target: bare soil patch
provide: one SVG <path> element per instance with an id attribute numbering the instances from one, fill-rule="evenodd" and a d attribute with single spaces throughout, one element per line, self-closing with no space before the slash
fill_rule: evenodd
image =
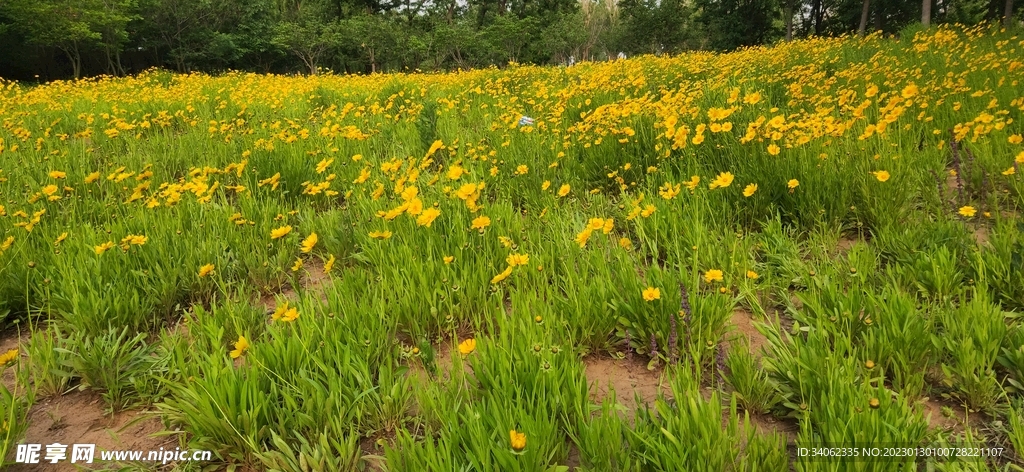
<path id="1" fill-rule="evenodd" d="M 299 287 L 302 291 L 309 291 L 317 295 L 321 301 L 326 301 L 325 288 L 331 284 L 332 280 L 332 276 L 324 271 L 323 261 L 313 258 L 305 261 L 301 269 L 299 270 L 300 274 L 298 281 Z M 295 301 L 298 297 L 296 288 L 292 286 L 286 286 L 280 291 L 276 293 L 265 294 L 259 297 L 259 305 L 266 311 L 271 312 L 275 310 L 277 306 L 276 296 L 282 296 L 287 299 Z"/>
<path id="2" fill-rule="evenodd" d="M 842 236 L 838 241 L 836 247 L 836 252 L 841 255 L 847 252 L 856 244 L 862 240 L 858 238 L 846 236 Z"/>
<path id="3" fill-rule="evenodd" d="M 108 467 L 112 465 L 99 460 L 99 450 L 133 450 L 144 451 L 176 448 L 178 443 L 173 436 L 152 436 L 165 430 L 163 424 L 157 419 L 139 411 L 126 411 L 110 415 L 105 414 L 105 405 L 100 396 L 93 392 L 76 392 L 62 396 L 39 401 L 31 407 L 28 417 L 29 426 L 22 444 L 42 444 L 44 454 L 46 445 L 56 443 L 67 445 L 67 459 L 54 464 L 17 464 L 8 469 L 12 471 L 58 471 L 79 470 L 70 463 L 71 445 L 76 444 L 96 444 L 96 453 L 92 467 Z"/>
<path id="4" fill-rule="evenodd" d="M 787 445 L 792 446 L 796 445 L 797 438 L 799 431 L 799 425 L 795 420 L 787 419 L 781 419 L 770 415 L 750 414 L 749 419 L 750 423 L 758 434 L 767 435 L 774 433 L 782 435 L 786 438 Z"/>
<path id="5" fill-rule="evenodd" d="M 923 414 L 928 422 L 929 426 L 934 429 L 939 429 L 957 432 L 962 432 L 969 423 L 974 427 L 981 419 L 981 414 L 977 413 L 968 417 L 963 406 L 958 405 L 954 402 L 933 398 L 928 398 L 918 403 L 922 409 Z M 944 407 L 949 407 L 947 411 L 951 410 L 951 416 L 946 416 L 942 411 Z"/>
<path id="6" fill-rule="evenodd" d="M 990 231 L 988 227 L 979 225 L 972 231 L 972 236 L 978 246 L 983 246 L 988 245 Z"/>
<path id="7" fill-rule="evenodd" d="M 761 358 L 768 343 L 768 339 L 758 331 L 754 324 L 754 315 L 748 311 L 743 309 L 737 309 L 732 312 L 730 322 L 740 337 L 746 340 L 746 343 L 751 353 L 757 358 Z"/>
<path id="8" fill-rule="evenodd" d="M 646 364 L 639 356 L 635 356 L 631 359 L 615 359 L 605 356 L 593 355 L 583 359 L 586 377 L 591 384 L 591 400 L 597 403 L 601 403 L 613 389 L 618 402 L 627 407 L 628 416 L 631 417 L 636 408 L 646 405 L 652 405 L 659 392 L 664 393 L 667 399 L 671 395 L 669 386 L 663 382 L 659 372 L 648 370 Z M 635 404 L 634 400 L 635 396 L 639 396 L 639 404 Z"/>

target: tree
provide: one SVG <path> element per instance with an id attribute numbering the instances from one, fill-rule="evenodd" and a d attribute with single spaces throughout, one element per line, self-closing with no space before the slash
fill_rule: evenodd
<path id="1" fill-rule="evenodd" d="M 870 0 L 863 0 L 863 2 L 860 21 L 858 29 L 858 36 L 864 36 L 866 29 L 868 19 L 870 10 Z"/>
<path id="2" fill-rule="evenodd" d="M 1012 22 L 1013 14 L 1013 0 L 1005 0 L 1004 15 L 1003 14 L 1004 20 L 1004 25 L 1007 27 L 1011 26 Z"/>
<path id="3" fill-rule="evenodd" d="M 494 62 L 500 65 L 505 65 L 512 62 L 520 62 L 521 55 L 537 29 L 537 19 L 530 17 L 519 19 L 509 15 L 502 15 L 497 17 L 493 23 L 483 30 L 483 37 L 490 44 L 495 55 Z"/>
<path id="4" fill-rule="evenodd" d="M 793 40 L 793 31 L 794 27 L 793 20 L 795 13 L 795 9 L 797 5 L 797 0 L 783 0 L 783 9 L 785 28 L 785 38 L 787 42 Z"/>
<path id="5" fill-rule="evenodd" d="M 764 43 L 780 36 L 774 21 L 778 11 L 779 3 L 773 0 L 699 0 L 695 3 L 699 9 L 698 20 L 703 26 L 708 41 L 715 49 L 724 50 Z"/>
<path id="6" fill-rule="evenodd" d="M 94 27 L 100 34 L 99 43 L 105 55 L 108 73 L 114 75 L 121 75 L 125 72 L 121 62 L 121 52 L 130 39 L 127 30 L 128 23 L 137 18 L 138 5 L 136 0 L 101 0 L 94 16 Z"/>
<path id="7" fill-rule="evenodd" d="M 19 29 L 29 42 L 37 45 L 57 48 L 65 54 L 71 66 L 73 78 L 81 77 L 82 51 L 87 46 L 97 44 L 104 36 L 95 28 L 100 6 L 96 1 L 56 0 L 10 0 L 2 5 L 5 15 L 13 20 L 15 28 Z"/>
<path id="8" fill-rule="evenodd" d="M 931 18 L 931 12 L 932 0 L 922 0 L 922 14 L 921 21 L 924 27 L 927 28 L 930 26 Z"/>
<path id="9" fill-rule="evenodd" d="M 299 21 L 284 21 L 278 24 L 274 30 L 273 43 L 289 51 L 301 60 L 311 75 L 316 75 L 322 58 L 332 49 L 337 47 L 340 43 L 340 31 L 338 24 L 317 19 L 307 19 Z"/>

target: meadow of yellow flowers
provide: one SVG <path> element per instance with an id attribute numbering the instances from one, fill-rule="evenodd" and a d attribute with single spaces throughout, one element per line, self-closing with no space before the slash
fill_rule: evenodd
<path id="1" fill-rule="evenodd" d="M 154 410 L 183 447 L 209 449 L 227 470 L 559 471 L 702 470 L 916 470 L 923 465 L 962 470 L 1005 470 L 1024 459 L 1024 250 L 1023 35 L 983 25 L 939 27 L 898 38 L 819 38 L 722 54 L 698 53 L 556 67 L 519 66 L 454 73 L 356 76 L 178 75 L 162 72 L 36 85 L 0 82 L 0 320 L 23 341 L 0 359 L 17 381 L 0 386 L 0 453 L 9 460 L 22 437 L 31 403 L 78 387 L 100 392 L 109 410 Z M 626 390 L 599 396 L 609 382 L 587 366 L 608 358 L 623 369 L 636 364 L 663 382 L 657 398 L 643 399 Z M 801 457 L 800 448 L 973 448 L 981 457 Z M 176 470 L 198 470 L 211 464 L 176 464 Z"/>

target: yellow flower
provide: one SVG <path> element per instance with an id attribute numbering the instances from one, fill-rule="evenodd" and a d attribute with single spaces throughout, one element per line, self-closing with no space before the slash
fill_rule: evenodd
<path id="1" fill-rule="evenodd" d="M 276 321 L 282 317 L 285 312 L 289 310 L 289 303 L 287 300 L 282 304 L 277 306 L 272 316 L 272 321 Z"/>
<path id="2" fill-rule="evenodd" d="M 108 241 L 100 245 L 94 247 L 95 254 L 100 255 L 107 251 L 115 246 L 113 242 Z"/>
<path id="3" fill-rule="evenodd" d="M 206 264 L 200 267 L 198 274 L 199 277 L 202 278 L 214 272 L 215 265 L 211 263 L 212 264 Z"/>
<path id="4" fill-rule="evenodd" d="M 515 173 L 517 175 L 523 175 L 527 173 L 528 173 L 528 166 L 524 165 L 518 165 L 516 170 Z"/>
<path id="5" fill-rule="evenodd" d="M 529 254 L 512 254 L 507 257 L 506 261 L 510 267 L 513 267 L 523 265 L 527 265 L 529 262 Z"/>
<path id="6" fill-rule="evenodd" d="M 800 185 L 800 182 L 796 179 L 790 179 L 787 183 L 787 187 L 788 187 L 791 193 L 794 189 Z"/>
<path id="7" fill-rule="evenodd" d="M 1014 175 L 1016 172 L 1016 168 L 1012 166 L 1006 170 L 1002 172 L 1002 175 L 1007 176 Z"/>
<path id="8" fill-rule="evenodd" d="M 428 157 L 432 155 L 443 146 L 443 142 L 440 140 L 435 140 L 430 147 L 426 155 L 426 157 Z"/>
<path id="9" fill-rule="evenodd" d="M 743 192 L 743 196 L 746 197 L 750 197 L 757 191 L 758 187 L 756 183 L 751 183 L 746 186 Z"/>
<path id="10" fill-rule="evenodd" d="M 642 296 L 645 301 L 651 301 L 655 300 L 660 299 L 660 289 L 653 287 L 648 287 L 642 291 Z"/>
<path id="11" fill-rule="evenodd" d="M 723 172 L 718 175 L 715 179 L 709 186 L 710 189 L 723 188 L 730 186 L 734 179 L 734 175 L 729 172 Z"/>
<path id="12" fill-rule="evenodd" d="M 1020 144 L 1024 139 L 1021 134 L 1013 134 L 1015 135 L 1011 135 L 1008 139 L 1009 143 L 1014 144 Z"/>
<path id="13" fill-rule="evenodd" d="M 99 179 L 101 173 L 97 171 L 90 174 L 84 179 L 84 183 L 88 184 L 93 182 Z"/>
<path id="14" fill-rule="evenodd" d="M 476 342 L 474 338 L 469 338 L 459 343 L 458 348 L 459 352 L 463 355 L 467 355 L 473 352 L 476 348 Z"/>
<path id="15" fill-rule="evenodd" d="M 684 187 L 685 186 L 691 191 L 695 190 L 695 189 L 698 185 L 700 181 L 701 180 L 699 176 L 695 175 L 693 175 L 689 181 L 683 183 Z"/>
<path id="16" fill-rule="evenodd" d="M 1024 151 L 1021 151 L 1015 158 L 1015 162 L 1019 164 L 1024 164 Z"/>
<path id="17" fill-rule="evenodd" d="M 568 184 L 564 184 L 559 188 L 558 193 L 557 193 L 559 197 L 563 197 L 569 194 L 570 190 L 570 186 Z"/>
<path id="18" fill-rule="evenodd" d="M 0 253 L 4 252 L 5 251 L 10 248 L 15 240 L 16 239 L 12 236 L 8 236 L 2 244 L 0 244 Z"/>
<path id="19" fill-rule="evenodd" d="M 491 219 L 486 216 L 479 216 L 472 221 L 471 228 L 476 229 L 483 230 L 491 224 Z"/>
<path id="20" fill-rule="evenodd" d="M 513 267 L 509 265 L 504 271 L 494 276 L 491 280 L 491 284 L 495 284 L 499 283 L 507 278 L 511 275 Z"/>
<path id="21" fill-rule="evenodd" d="M 879 182 L 885 182 L 890 179 L 890 173 L 884 170 L 880 170 L 880 171 L 871 172 Z"/>
<path id="22" fill-rule="evenodd" d="M 42 193 L 47 196 L 50 196 L 57 192 L 59 189 L 56 185 L 51 184 L 44 186 L 42 189 Z"/>
<path id="23" fill-rule="evenodd" d="M 976 209 L 972 206 L 964 206 L 959 209 L 958 213 L 963 216 L 969 218 L 973 217 L 976 213 Z"/>
<path id="24" fill-rule="evenodd" d="M 510 431 L 510 443 L 512 448 L 515 452 L 519 452 L 526 448 L 526 434 L 524 433 L 518 432 L 514 429 Z"/>
<path id="25" fill-rule="evenodd" d="M 645 206 L 645 208 L 640 212 L 641 216 L 645 218 L 650 216 L 656 211 L 656 207 L 653 205 L 649 204 Z"/>
<path id="26" fill-rule="evenodd" d="M 328 165 L 329 167 L 334 161 L 333 157 L 329 159 L 325 158 L 317 164 L 316 169 L 316 173 L 319 174 L 323 173 L 327 169 Z"/>
<path id="27" fill-rule="evenodd" d="M 756 272 L 752 270 L 748 270 L 746 274 L 747 278 L 751 279 L 755 279 L 759 278 L 759 274 Z"/>
<path id="28" fill-rule="evenodd" d="M 11 349 L 5 352 L 4 354 L 0 355 L 0 367 L 5 366 L 13 362 L 18 358 L 19 350 L 15 348 L 16 349 Z"/>
<path id="29" fill-rule="evenodd" d="M 681 184 L 676 184 L 666 183 L 661 187 L 659 189 L 659 195 L 666 200 L 670 200 L 679 194 L 681 190 Z"/>
<path id="30" fill-rule="evenodd" d="M 287 235 L 292 231 L 292 227 L 290 225 L 286 225 L 275 229 L 271 231 L 271 239 L 278 239 Z"/>
<path id="31" fill-rule="evenodd" d="M 121 240 L 123 249 L 129 245 L 141 245 L 145 244 L 148 240 L 148 236 L 138 235 L 134 235 L 130 234 Z"/>
<path id="32" fill-rule="evenodd" d="M 906 99 L 911 98 L 918 94 L 919 88 L 914 84 L 909 84 L 901 91 L 901 96 Z"/>
<path id="33" fill-rule="evenodd" d="M 230 358 L 236 359 L 240 357 L 247 351 L 249 347 L 249 342 L 245 338 L 245 337 L 240 335 L 238 339 L 234 344 L 234 349 L 230 353 Z"/>
<path id="34" fill-rule="evenodd" d="M 324 263 L 323 270 L 324 273 L 329 273 L 333 268 L 333 266 L 336 260 L 334 255 L 332 254 L 331 254 L 327 261 Z"/>
<path id="35" fill-rule="evenodd" d="M 716 269 L 712 269 L 707 271 L 706 271 L 703 278 L 706 283 L 709 283 L 717 281 L 723 281 L 723 271 Z"/>
<path id="36" fill-rule="evenodd" d="M 623 237 L 619 239 L 618 243 L 621 248 L 625 249 L 629 249 L 633 246 L 629 238 Z"/>
<path id="37" fill-rule="evenodd" d="M 459 165 L 454 165 L 450 167 L 446 174 L 450 180 L 457 180 L 463 175 L 467 173 L 464 168 Z"/>
<path id="38" fill-rule="evenodd" d="M 581 248 L 585 247 L 593 231 L 589 226 L 578 234 L 574 240 Z"/>
<path id="39" fill-rule="evenodd" d="M 302 241 L 300 250 L 304 253 L 310 253 L 318 241 L 318 235 L 313 231 L 307 238 Z"/>
<path id="40" fill-rule="evenodd" d="M 54 171 L 49 172 L 49 177 L 53 178 L 54 179 L 62 179 L 66 178 L 66 173 L 62 171 L 58 171 L 54 170 Z"/>
<path id="41" fill-rule="evenodd" d="M 303 267 L 303 262 L 301 258 L 297 258 L 291 269 L 292 272 L 296 272 Z"/>
<path id="42" fill-rule="evenodd" d="M 430 207 L 425 210 L 418 216 L 416 221 L 418 226 L 423 226 L 430 227 L 434 221 L 441 213 L 438 209 L 433 207 Z"/>
<path id="43" fill-rule="evenodd" d="M 379 239 L 384 240 L 388 239 L 392 236 L 392 232 L 388 230 L 383 231 L 374 231 L 369 233 L 369 237 L 375 239 Z"/>
<path id="44" fill-rule="evenodd" d="M 551 183 L 549 180 L 545 180 L 542 184 L 542 188 L 541 186 L 542 191 L 545 191 L 550 187 Z"/>
<path id="45" fill-rule="evenodd" d="M 443 260 L 445 264 L 449 264 L 455 260 L 454 256 L 445 256 L 444 255 Z"/>
<path id="46" fill-rule="evenodd" d="M 770 155 L 777 155 L 780 153 L 781 149 L 780 147 L 774 144 L 770 144 L 767 149 Z"/>
<path id="47" fill-rule="evenodd" d="M 289 307 L 289 302 L 285 301 L 283 305 L 278 306 L 273 315 L 271 316 L 274 321 L 280 320 L 285 322 L 289 322 L 293 321 L 299 317 L 299 313 L 295 307 Z"/>
<path id="48" fill-rule="evenodd" d="M 56 238 L 54 245 L 58 245 L 62 242 L 68 237 L 68 232 L 64 232 Z"/>

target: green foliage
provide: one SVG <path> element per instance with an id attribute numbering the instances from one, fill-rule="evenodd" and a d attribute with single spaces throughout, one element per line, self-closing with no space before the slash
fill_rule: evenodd
<path id="1" fill-rule="evenodd" d="M 994 368 L 1007 332 L 1004 311 L 989 301 L 984 287 L 977 287 L 971 300 L 962 302 L 960 307 L 940 311 L 939 315 L 943 331 L 941 336 L 933 336 L 935 345 L 946 352 L 946 360 L 941 366 L 946 382 L 956 389 L 955 395 L 976 411 L 995 412 L 1003 392 Z"/>
<path id="2" fill-rule="evenodd" d="M 751 354 L 745 343 L 736 343 L 729 351 L 725 362 L 726 370 L 724 377 L 733 390 L 732 395 L 736 400 L 737 404 L 745 411 L 752 414 L 769 414 L 780 400 L 777 394 L 776 388 L 772 381 L 761 367 L 755 356 Z"/>
<path id="3" fill-rule="evenodd" d="M 26 360 L 34 389 L 36 394 L 42 397 L 51 397 L 64 394 L 74 374 L 71 361 L 72 353 L 68 350 L 71 340 L 64 336 L 54 325 L 50 323 L 45 329 L 33 331 L 24 347 L 28 356 Z"/>
<path id="4" fill-rule="evenodd" d="M 135 379 L 148 374 L 153 363 L 151 349 L 145 342 L 146 335 L 142 333 L 132 336 L 128 327 L 119 330 L 112 329 L 95 337 L 76 333 L 68 341 L 68 348 L 55 348 L 58 354 L 70 356 L 69 367 L 82 378 L 82 386 L 102 391 L 103 400 L 116 412 L 133 406 L 134 386 Z"/>

